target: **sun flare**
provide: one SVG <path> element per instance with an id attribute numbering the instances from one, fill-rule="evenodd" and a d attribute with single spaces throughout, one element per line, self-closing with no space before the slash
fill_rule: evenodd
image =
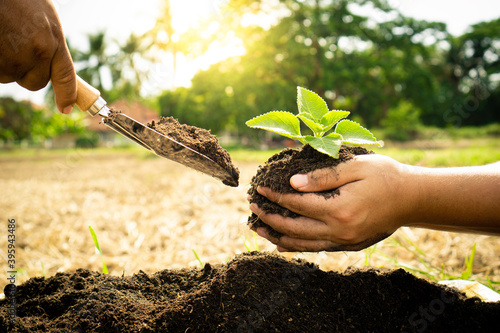
<path id="1" fill-rule="evenodd" d="M 170 42 L 180 46 L 165 50 L 160 50 L 157 56 L 160 60 L 160 64 L 155 65 L 152 76 L 159 89 L 190 86 L 192 77 L 200 70 L 206 70 L 212 65 L 234 56 L 239 56 L 245 53 L 244 41 L 237 37 L 234 31 L 223 31 L 219 20 L 222 14 L 221 10 L 223 1 L 219 0 L 208 1 L 200 0 L 174 1 L 164 0 L 161 5 L 160 15 L 156 20 L 161 20 L 166 16 L 164 25 L 168 25 L 168 16 L 170 16 L 170 35 L 164 30 L 159 31 L 157 35 L 157 41 L 165 45 Z M 191 44 L 206 43 L 205 49 L 202 53 L 196 52 L 188 53 L 183 52 L 182 48 L 190 49 Z"/>

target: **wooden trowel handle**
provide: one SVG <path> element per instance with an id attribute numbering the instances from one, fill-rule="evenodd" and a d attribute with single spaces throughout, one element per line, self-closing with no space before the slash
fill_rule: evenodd
<path id="1" fill-rule="evenodd" d="M 100 92 L 95 88 L 90 85 L 77 75 L 77 96 L 76 105 L 81 109 L 79 110 L 85 111 L 89 110 L 100 97 Z"/>

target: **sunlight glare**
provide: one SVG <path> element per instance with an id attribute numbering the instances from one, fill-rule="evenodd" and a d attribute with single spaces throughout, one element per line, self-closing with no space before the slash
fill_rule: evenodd
<path id="1" fill-rule="evenodd" d="M 234 32 L 230 31 L 223 38 L 211 43 L 205 53 L 195 58 L 177 52 L 175 73 L 174 73 L 172 54 L 163 54 L 162 79 L 162 88 L 189 87 L 193 76 L 200 70 L 207 70 L 210 66 L 234 56 L 241 56 L 246 52 L 243 41 L 235 36 Z M 220 16 L 222 0 L 186 0 L 182 1 L 170 1 L 172 18 L 172 24 L 175 34 L 171 37 L 173 42 L 178 42 L 181 35 L 190 29 L 199 29 L 198 34 L 199 38 L 207 40 L 219 31 L 222 25 L 217 20 L 218 14 Z M 211 17 L 216 18 L 209 23 L 207 27 L 200 27 L 199 23 Z M 165 80 L 165 72 L 171 72 L 171 80 Z M 169 62 L 171 65 L 164 65 Z"/>

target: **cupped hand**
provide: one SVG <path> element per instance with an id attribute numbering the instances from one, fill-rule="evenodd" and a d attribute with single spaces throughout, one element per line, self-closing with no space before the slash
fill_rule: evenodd
<path id="1" fill-rule="evenodd" d="M 51 0 L 3 0 L 0 12 L 0 83 L 16 82 L 24 88 L 34 91 L 41 89 L 51 80 L 55 95 L 56 104 L 61 113 L 69 113 L 75 103 L 77 94 L 75 69 L 65 39 L 58 16 Z"/>
<path id="2" fill-rule="evenodd" d="M 250 208 L 265 223 L 275 230 L 283 234 L 278 240 L 267 233 L 265 228 L 258 228 L 256 233 L 277 245 L 278 251 L 355 251 L 363 249 L 389 236 L 409 220 L 413 209 L 415 189 L 405 188 L 405 178 L 408 174 L 406 166 L 388 157 L 375 154 L 371 155 L 360 155 L 333 168 L 320 169 L 305 175 L 294 175 L 291 179 L 291 185 L 303 194 L 282 194 L 271 191 L 269 188 L 259 187 L 257 192 L 279 205 L 301 215 L 297 218 L 289 218 L 276 214 L 266 214 L 255 204 L 251 204 Z M 339 195 L 327 197 L 308 192 L 318 192 L 338 189 Z"/>

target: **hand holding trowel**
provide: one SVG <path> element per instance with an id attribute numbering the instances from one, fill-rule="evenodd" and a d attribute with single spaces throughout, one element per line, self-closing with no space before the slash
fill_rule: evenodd
<path id="1" fill-rule="evenodd" d="M 103 123 L 114 130 L 151 151 L 157 155 L 174 161 L 219 179 L 225 184 L 231 186 L 238 186 L 238 173 L 233 169 L 225 168 L 217 163 L 213 160 L 195 150 L 188 147 L 121 113 L 109 109 L 106 105 L 106 101 L 101 97 L 99 91 L 77 76 L 78 93 L 76 105 L 82 110 L 87 112 L 93 116 L 99 115 L 103 117 Z"/>

